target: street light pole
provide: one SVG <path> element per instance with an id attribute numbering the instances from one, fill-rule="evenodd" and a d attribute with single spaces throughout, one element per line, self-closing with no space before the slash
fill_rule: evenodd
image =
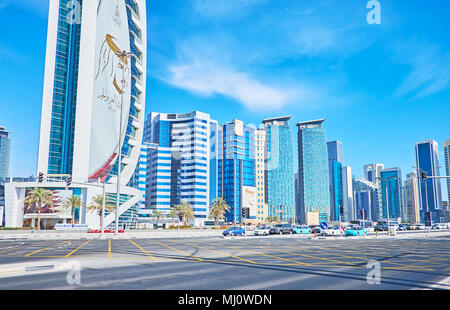
<path id="1" fill-rule="evenodd" d="M 120 199 L 120 179 L 122 160 L 122 130 L 123 124 L 122 126 L 123 120 L 123 100 L 124 86 L 123 82 L 124 78 L 124 72 L 123 70 L 121 85 L 121 92 L 120 115 L 119 135 L 118 154 L 118 158 L 117 181 L 117 190 L 116 201 L 115 224 L 115 235 L 119 234 L 118 233 L 119 217 Z M 116 55 L 125 62 L 124 59 L 127 59 L 134 55 L 133 53 L 124 51 L 116 52 Z"/>
<path id="2" fill-rule="evenodd" d="M 104 235 L 104 224 L 105 206 L 106 195 L 105 186 L 105 182 L 103 182 L 103 186 L 102 201 L 101 221 L 101 239 Z"/>

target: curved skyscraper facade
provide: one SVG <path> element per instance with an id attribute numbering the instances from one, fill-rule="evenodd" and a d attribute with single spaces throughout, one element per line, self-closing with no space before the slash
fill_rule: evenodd
<path id="1" fill-rule="evenodd" d="M 299 207 L 297 211 L 297 220 L 302 223 L 306 223 L 307 214 L 318 212 L 320 221 L 328 221 L 330 217 L 329 171 L 326 134 L 322 124 L 325 120 L 322 119 L 318 120 L 297 123 L 298 131 L 298 148 L 299 168 L 298 172 L 299 178 L 299 191 L 298 195 Z"/>
<path id="2" fill-rule="evenodd" d="M 266 139 L 265 180 L 266 200 L 268 205 L 270 217 L 277 217 L 284 222 L 293 222 L 295 218 L 295 191 L 294 168 L 294 162 L 292 134 L 289 124 L 290 116 L 277 118 L 265 119 L 263 122 L 266 133 Z"/>
<path id="3" fill-rule="evenodd" d="M 92 212 L 85 207 L 92 204 L 94 197 L 102 193 L 101 184 L 105 184 L 105 190 L 108 200 L 115 205 L 117 200 L 117 189 L 120 153 L 120 203 L 118 213 L 120 227 L 136 227 L 139 205 L 142 200 L 142 192 L 138 188 L 139 161 L 144 128 L 147 43 L 146 0 L 50 0 L 40 133 L 37 173 L 43 173 L 46 177 L 42 182 L 26 182 L 11 184 L 7 190 L 9 194 L 6 204 L 6 223 L 12 227 L 27 225 L 26 218 L 36 222 L 36 214 L 24 214 L 23 198 L 31 188 L 42 187 L 52 190 L 55 196 L 64 199 L 73 195 L 80 197 L 83 206 L 76 210 L 76 222 L 87 225 L 91 228 L 100 228 L 100 218 L 96 212 Z M 43 215 L 47 225 L 66 223 L 65 214 L 49 216 Z M 105 212 L 105 227 L 114 227 L 116 212 Z M 72 175 L 72 184 L 66 185 L 63 178 Z"/>
<path id="4" fill-rule="evenodd" d="M 74 181 L 83 182 L 97 180 L 117 182 L 118 159 L 120 148 L 122 153 L 121 184 L 126 186 L 134 174 L 138 162 L 143 132 L 145 112 L 146 58 L 146 7 L 145 0 L 50 0 L 46 61 L 39 148 L 38 171 L 49 175 L 71 174 Z"/>

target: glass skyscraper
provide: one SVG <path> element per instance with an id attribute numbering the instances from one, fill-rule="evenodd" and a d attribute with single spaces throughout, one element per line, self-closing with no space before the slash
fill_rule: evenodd
<path id="1" fill-rule="evenodd" d="M 0 179 L 8 178 L 9 174 L 10 152 L 10 146 L 11 142 L 9 136 L 10 132 L 6 131 L 4 127 L 0 127 Z"/>
<path id="2" fill-rule="evenodd" d="M 240 223 L 244 222 L 242 215 L 243 208 L 246 208 L 249 213 L 248 219 L 252 220 L 256 220 L 257 207 L 256 203 L 255 170 L 255 128 L 244 125 L 242 121 L 238 120 L 233 121 L 219 126 L 218 151 L 218 196 L 223 198 L 230 207 L 230 212 L 225 213 L 225 218 L 226 222 L 233 222 Z"/>
<path id="3" fill-rule="evenodd" d="M 277 216 L 281 221 L 287 222 L 291 222 L 295 221 L 295 193 L 294 170 L 294 164 L 293 143 L 291 129 L 289 124 L 290 116 L 285 117 L 274 118 L 262 120 L 266 131 L 265 187 L 266 193 L 266 199 L 269 210 L 269 216 L 273 217 Z"/>
<path id="4" fill-rule="evenodd" d="M 179 204 L 183 201 L 189 202 L 194 210 L 195 224 L 202 225 L 209 215 L 210 202 L 217 197 L 218 150 L 217 146 L 218 132 L 218 126 L 217 121 L 211 119 L 209 114 L 195 111 L 185 114 L 150 113 L 146 121 L 146 132 L 144 142 L 154 144 L 148 150 L 147 163 L 146 208 L 168 213 L 172 207 Z"/>
<path id="5" fill-rule="evenodd" d="M 353 186 L 355 209 L 355 215 L 357 219 L 362 219 L 362 215 L 361 210 L 364 210 L 364 216 L 366 220 L 377 221 L 378 219 L 378 186 L 374 183 L 362 178 L 353 178 Z"/>
<path id="6" fill-rule="evenodd" d="M 425 212 L 431 212 L 431 218 L 433 222 L 440 222 L 439 211 L 441 210 L 442 202 L 441 184 L 440 179 L 432 178 L 428 178 L 426 183 L 420 182 L 419 187 L 420 210 L 421 222 L 424 223 L 425 219 Z M 440 174 L 439 154 L 438 149 L 438 143 L 433 140 L 426 140 L 415 144 L 417 173 L 419 177 L 421 172 L 425 172 L 428 176 L 439 176 Z"/>
<path id="7" fill-rule="evenodd" d="M 328 157 L 329 169 L 330 193 L 330 219 L 337 222 L 340 218 L 340 207 L 344 207 L 343 187 L 342 176 L 343 178 L 342 172 L 343 150 L 342 143 L 338 141 L 327 142 Z"/>
<path id="8" fill-rule="evenodd" d="M 449 177 L 450 177 L 450 139 L 449 139 L 444 142 L 444 152 L 445 162 L 446 176 Z M 450 202 L 450 178 L 447 178 L 447 183 L 448 199 L 449 204 Z"/>
<path id="9" fill-rule="evenodd" d="M 402 180 L 402 176 L 400 168 L 391 168 L 389 169 L 385 169 L 380 172 L 381 179 L 382 209 L 383 219 L 387 219 L 387 205 L 389 208 L 389 219 L 405 218 L 404 213 L 403 201 Z"/>
<path id="10" fill-rule="evenodd" d="M 298 151 L 299 165 L 298 169 L 299 181 L 299 210 L 297 210 L 297 220 L 303 224 L 306 220 L 306 214 L 310 212 L 319 212 L 319 221 L 328 221 L 330 217 L 329 171 L 327 146 L 325 129 L 321 126 L 325 119 L 319 120 L 301 122 L 297 123 L 298 131 Z"/>

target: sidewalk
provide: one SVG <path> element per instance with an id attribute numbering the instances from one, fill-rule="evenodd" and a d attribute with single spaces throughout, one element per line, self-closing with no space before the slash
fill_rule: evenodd
<path id="1" fill-rule="evenodd" d="M 121 239 L 140 238 L 176 238 L 199 237 L 220 237 L 222 230 L 179 230 L 181 231 L 175 230 L 145 230 L 127 231 L 123 233 L 119 233 L 117 236 L 112 233 L 105 233 L 103 238 Z M 20 231 L 0 231 L 0 240 L 15 240 L 19 239 L 24 240 L 41 240 L 76 239 L 98 239 L 101 235 L 98 233 L 76 232 L 54 231 L 36 231 L 26 230 Z"/>

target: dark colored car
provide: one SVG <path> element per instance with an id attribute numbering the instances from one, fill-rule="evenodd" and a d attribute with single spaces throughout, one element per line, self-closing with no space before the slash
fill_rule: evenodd
<path id="1" fill-rule="evenodd" d="M 377 224 L 374 228 L 375 231 L 387 231 L 388 229 L 386 224 Z"/>
<path id="2" fill-rule="evenodd" d="M 273 235 L 274 234 L 292 234 L 294 233 L 294 229 L 292 225 L 290 224 L 278 224 L 276 225 L 270 229 L 269 233 Z"/>

